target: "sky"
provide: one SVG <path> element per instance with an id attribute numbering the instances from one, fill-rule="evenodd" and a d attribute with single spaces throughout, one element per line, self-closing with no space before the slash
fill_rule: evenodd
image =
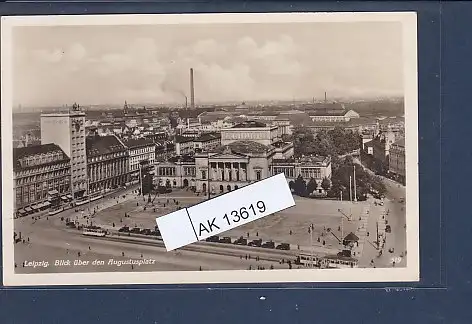
<path id="1" fill-rule="evenodd" d="M 403 96 L 402 32 L 400 23 L 391 22 L 315 23 L 258 24 L 164 25 L 16 27 L 13 32 L 13 106 L 60 106 L 77 102 L 83 105 L 98 104 L 147 103 L 184 103 L 187 95 L 190 104 L 189 69 L 195 70 L 195 93 L 196 103 L 235 101 L 304 100 L 312 98 L 323 99 L 325 90 L 332 97 L 365 98 L 379 96 Z"/>

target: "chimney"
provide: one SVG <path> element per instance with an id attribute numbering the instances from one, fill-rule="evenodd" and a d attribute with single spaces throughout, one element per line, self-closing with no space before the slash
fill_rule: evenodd
<path id="1" fill-rule="evenodd" d="M 185 110 L 187 110 L 188 106 L 188 99 L 186 95 L 185 97 Z"/>
<path id="2" fill-rule="evenodd" d="M 325 99 L 324 99 L 326 104 L 327 100 L 327 93 L 325 91 L 324 95 L 325 93 Z"/>
<path id="3" fill-rule="evenodd" d="M 194 73 L 193 68 L 190 68 L 190 83 L 191 101 L 191 109 L 194 109 L 195 107 L 195 101 L 194 84 Z"/>

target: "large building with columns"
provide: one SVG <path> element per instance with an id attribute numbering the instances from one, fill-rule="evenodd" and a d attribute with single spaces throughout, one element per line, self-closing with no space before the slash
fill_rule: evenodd
<path id="1" fill-rule="evenodd" d="M 114 135 L 109 136 L 95 136 L 86 138 L 87 154 L 87 170 L 89 182 L 90 194 L 97 194 L 106 192 L 124 185 L 129 181 L 129 154 L 125 145 Z"/>
<path id="2" fill-rule="evenodd" d="M 329 157 L 316 157 L 300 159 L 277 159 L 277 148 L 250 141 L 237 141 L 208 152 L 197 153 L 191 157 L 178 157 L 163 163 L 156 165 L 156 182 L 163 186 L 172 187 L 186 187 L 206 195 L 209 191 L 213 194 L 218 194 L 228 192 L 279 173 L 285 173 L 288 182 L 293 181 L 300 175 L 307 181 L 311 178 L 316 178 L 320 191 L 322 178 L 331 178 L 331 161 Z"/>

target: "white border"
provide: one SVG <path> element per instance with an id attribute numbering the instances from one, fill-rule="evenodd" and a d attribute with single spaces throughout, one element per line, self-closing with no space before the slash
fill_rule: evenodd
<path id="1" fill-rule="evenodd" d="M 21 16 L 1 18 L 1 100 L 2 174 L 3 284 L 7 286 L 62 285 L 142 284 L 239 283 L 321 282 L 386 282 L 419 281 L 419 216 L 418 149 L 417 36 L 417 16 L 415 12 L 398 12 L 396 13 L 281 13 L 259 14 L 188 14 L 166 15 L 105 15 L 83 16 Z M 58 26 L 103 25 L 196 24 L 275 23 L 301 23 L 303 22 L 400 22 L 403 27 L 403 49 L 406 147 L 406 164 L 407 184 L 406 193 L 408 262 L 406 268 L 370 269 L 303 269 L 258 271 L 242 270 L 220 271 L 187 271 L 86 273 L 14 274 L 14 247 L 11 239 L 14 226 L 13 216 L 13 200 L 12 179 L 13 175 L 12 146 L 12 90 L 11 51 L 12 29 L 16 26 Z"/>

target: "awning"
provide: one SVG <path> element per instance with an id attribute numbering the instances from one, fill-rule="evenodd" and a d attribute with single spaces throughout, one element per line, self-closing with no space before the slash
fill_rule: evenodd
<path id="1" fill-rule="evenodd" d="M 37 205 L 37 208 L 40 209 L 44 207 L 44 203 L 41 203 Z"/>
<path id="2" fill-rule="evenodd" d="M 30 212 L 33 210 L 29 207 L 27 207 L 25 208 L 26 212 Z"/>
<path id="3" fill-rule="evenodd" d="M 61 199 L 65 201 L 67 201 L 68 200 L 66 196 L 62 196 Z"/>
<path id="4" fill-rule="evenodd" d="M 33 209 L 39 209 L 38 205 L 34 205 L 30 207 Z"/>
<path id="5" fill-rule="evenodd" d="M 21 214 L 24 214 L 26 211 L 23 209 L 21 209 L 17 211 Z"/>
<path id="6" fill-rule="evenodd" d="M 53 191 L 49 191 L 48 194 L 50 195 L 54 195 L 60 193 L 56 190 L 51 190 Z"/>
<path id="7" fill-rule="evenodd" d="M 48 201 L 44 202 L 44 207 L 50 206 L 52 204 Z"/>
<path id="8" fill-rule="evenodd" d="M 72 199 L 72 194 L 71 196 L 70 194 L 66 196 L 68 199 Z"/>

